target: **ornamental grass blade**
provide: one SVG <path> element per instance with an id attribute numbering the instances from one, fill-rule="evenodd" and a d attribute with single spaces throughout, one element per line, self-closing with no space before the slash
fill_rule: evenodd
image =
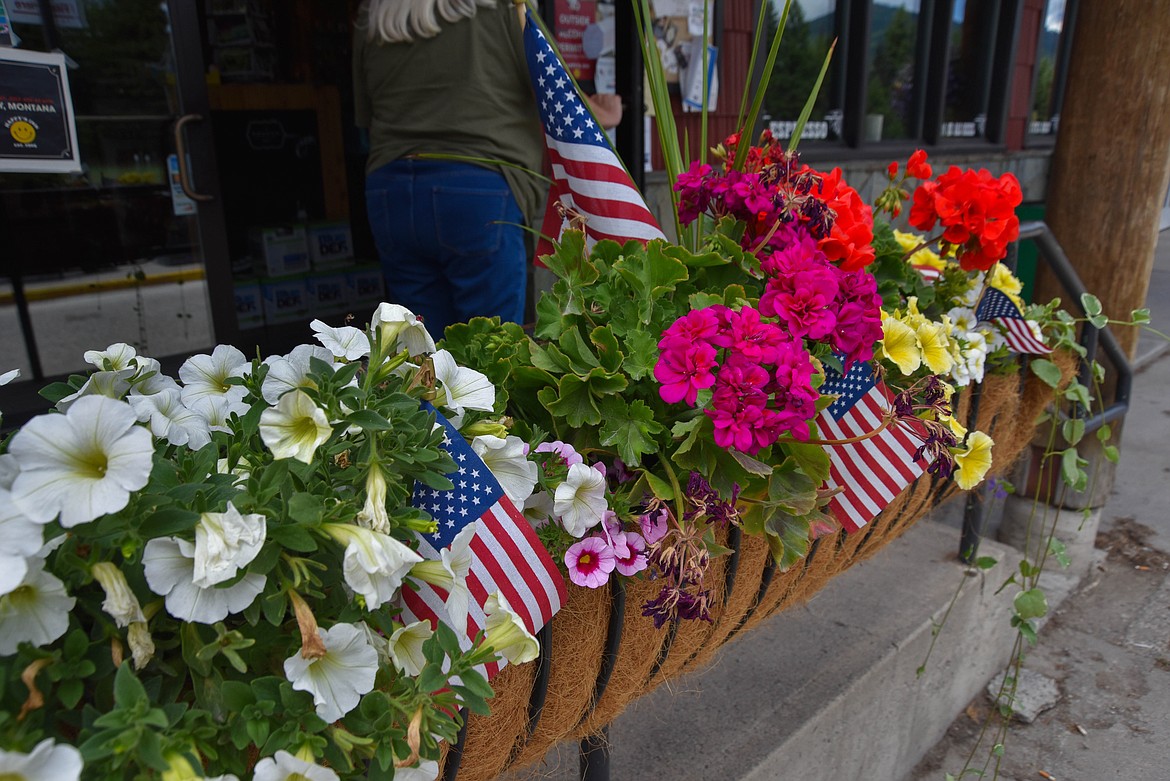
<path id="1" fill-rule="evenodd" d="M 746 161 L 749 144 L 745 136 L 755 125 L 772 75 L 780 44 L 793 0 L 786 0 L 784 8 L 759 82 L 756 87 L 750 110 L 738 126 L 739 136 L 733 168 L 738 171 L 742 171 Z M 769 4 L 763 3 L 755 34 L 758 41 L 763 34 L 764 26 L 763 24 L 765 9 Z M 749 68 L 749 75 L 754 65 L 754 58 Z"/>
<path id="2" fill-rule="evenodd" d="M 789 142 L 788 152 L 795 151 L 799 143 L 804 128 L 810 116 L 815 102 L 818 96 L 825 76 L 838 40 L 834 39 L 826 55 L 819 73 L 808 98 L 798 118 Z"/>

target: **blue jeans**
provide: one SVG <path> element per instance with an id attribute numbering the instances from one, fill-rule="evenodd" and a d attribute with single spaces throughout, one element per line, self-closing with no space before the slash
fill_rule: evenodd
<path id="1" fill-rule="evenodd" d="M 527 282 L 527 267 L 522 214 L 503 176 L 496 171 L 466 163 L 403 158 L 376 169 L 367 176 L 366 193 L 369 221 L 380 256 L 390 301 L 401 304 L 423 318 L 429 332 L 437 340 L 449 324 L 466 321 L 475 316 L 498 316 L 504 321 L 523 322 Z"/>

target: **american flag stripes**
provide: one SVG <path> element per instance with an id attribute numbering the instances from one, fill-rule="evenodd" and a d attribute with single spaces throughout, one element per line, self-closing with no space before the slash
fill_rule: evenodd
<path id="1" fill-rule="evenodd" d="M 589 245 L 601 239 L 611 239 L 623 243 L 631 238 L 644 241 L 665 237 L 611 145 L 607 136 L 578 93 L 575 84 L 529 9 L 524 30 L 526 58 L 538 105 L 551 165 L 553 182 L 542 232 L 553 239 L 558 239 L 566 225 L 556 208 L 557 203 L 584 217 L 584 229 Z M 537 249 L 538 257 L 553 250 L 543 238 Z"/>
<path id="2" fill-rule="evenodd" d="M 849 533 L 857 531 L 879 514 L 903 489 L 923 473 L 924 467 L 913 458 L 920 443 L 896 421 L 876 435 L 851 444 L 827 446 L 831 468 L 827 487 L 842 489 L 830 499 L 829 509 Z M 818 389 L 822 395 L 840 395 L 835 402 L 820 413 L 816 420 L 822 438 L 840 440 L 861 436 L 877 429 L 881 425 L 885 411 L 892 406 L 889 391 L 881 381 L 875 382 L 872 367 L 866 362 L 856 362 L 845 376 L 826 366 L 827 381 Z"/>
<path id="3" fill-rule="evenodd" d="M 921 276 L 925 283 L 932 285 L 942 274 L 941 269 L 931 265 L 923 263 L 924 264 L 912 264 L 912 268 Z"/>
<path id="4" fill-rule="evenodd" d="M 1038 339 L 1031 329 L 1022 313 L 1009 296 L 1000 290 L 989 286 L 984 292 L 976 311 L 976 316 L 979 321 L 986 321 L 1003 327 L 1005 331 L 1005 340 L 1010 350 L 1021 354 L 1048 354 L 1052 349 Z"/>
<path id="5" fill-rule="evenodd" d="M 469 524 L 479 522 L 471 543 L 472 566 L 466 578 L 470 596 L 466 627 L 453 626 L 465 651 L 485 624 L 484 606 L 490 594 L 499 591 L 522 619 L 528 630 L 534 634 L 559 610 L 567 598 L 564 579 L 527 520 L 506 495 L 496 478 L 458 432 L 444 417 L 436 412 L 438 422 L 446 428 L 445 446 L 458 466 L 448 477 L 455 485 L 452 491 L 435 490 L 418 483 L 413 492 L 412 505 L 429 512 L 439 526 L 432 535 L 419 535 L 419 554 L 428 559 L 440 559 L 440 552 Z M 447 596 L 445 590 L 420 582 L 417 592 L 405 587 L 402 592 L 403 621 L 427 620 L 434 626 L 439 621 L 453 625 L 444 606 Z M 488 665 L 485 672 L 490 680 L 504 662 Z"/>

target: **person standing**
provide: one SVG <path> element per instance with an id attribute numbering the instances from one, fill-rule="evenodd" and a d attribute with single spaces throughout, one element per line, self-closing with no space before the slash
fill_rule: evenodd
<path id="1" fill-rule="evenodd" d="M 369 219 L 391 298 L 421 316 L 433 337 L 440 338 L 446 326 L 478 316 L 499 316 L 503 321 L 523 322 L 529 261 L 523 225 L 539 226 L 547 191 L 542 179 L 530 172 L 541 172 L 544 149 L 543 136 L 525 62 L 520 20 L 510 0 L 366 0 L 359 9 L 354 32 L 353 69 L 356 125 L 368 129 L 370 150 L 366 170 L 366 194 Z M 421 155 L 447 155 L 476 158 L 477 162 L 428 158 Z"/>

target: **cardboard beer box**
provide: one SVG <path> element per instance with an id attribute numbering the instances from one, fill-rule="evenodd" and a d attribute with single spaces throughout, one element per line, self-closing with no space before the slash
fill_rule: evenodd
<path id="1" fill-rule="evenodd" d="M 276 279 L 262 279 L 260 285 L 263 299 L 264 319 L 268 325 L 290 322 L 298 322 L 307 320 L 310 313 L 310 301 L 306 279 L 302 276 Z"/>
<path id="2" fill-rule="evenodd" d="M 310 260 L 313 269 L 318 270 L 331 269 L 352 264 L 353 246 L 351 229 L 347 222 L 313 223 L 307 227 L 307 236 Z"/>
<path id="3" fill-rule="evenodd" d="M 326 314 L 333 314 L 345 312 L 349 309 L 349 300 L 350 290 L 346 273 L 334 273 L 332 274 L 312 274 L 306 279 L 309 304 L 313 317 L 319 317 Z"/>
<path id="4" fill-rule="evenodd" d="M 367 308 L 375 307 L 384 300 L 384 282 L 380 265 L 368 265 L 353 269 L 346 274 L 349 290 L 349 306 L 362 311 Z M 368 318 L 369 314 L 363 315 Z"/>
<path id="5" fill-rule="evenodd" d="M 282 277 L 307 272 L 310 267 L 308 244 L 304 227 L 299 225 L 288 225 L 275 227 L 253 228 L 250 233 L 252 254 L 256 273 L 263 277 Z"/>
<path id="6" fill-rule="evenodd" d="M 258 327 L 264 324 L 264 315 L 263 302 L 260 283 L 256 281 L 235 283 L 234 288 L 235 307 L 238 327 L 242 329 Z"/>

